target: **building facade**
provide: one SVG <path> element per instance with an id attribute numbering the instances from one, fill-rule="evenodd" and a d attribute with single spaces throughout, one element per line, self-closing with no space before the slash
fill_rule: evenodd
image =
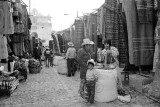
<path id="1" fill-rule="evenodd" d="M 38 34 L 38 38 L 39 38 L 46 41 L 44 44 L 44 45 L 48 45 L 49 44 L 49 40 L 51 39 L 52 26 L 51 19 L 52 17 L 50 15 L 46 16 L 43 15 L 37 12 L 39 11 L 37 9 L 33 9 L 31 10 L 31 14 L 30 16 L 32 24 L 31 30 L 31 34 L 33 37 L 33 33 L 37 33 Z"/>

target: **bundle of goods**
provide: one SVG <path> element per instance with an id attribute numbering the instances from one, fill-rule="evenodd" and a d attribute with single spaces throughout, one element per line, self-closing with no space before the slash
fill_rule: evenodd
<path id="1" fill-rule="evenodd" d="M 113 100 L 117 99 L 118 95 L 117 90 L 117 72 L 114 68 L 114 70 L 110 70 L 96 69 L 98 73 L 98 81 L 96 83 L 95 96 L 95 100 L 98 102 L 106 102 L 115 101 Z"/>
<path id="2" fill-rule="evenodd" d="M 17 76 L 19 72 L 20 71 L 16 71 L 12 73 L 5 72 L 7 71 L 0 70 L 0 93 L 6 94 L 7 95 L 11 95 L 16 88 L 17 88 L 19 84 L 19 80 L 18 80 Z"/>
<path id="3" fill-rule="evenodd" d="M 64 74 L 64 75 L 68 73 L 67 64 L 67 60 L 65 59 L 62 59 L 58 60 L 58 73 L 60 74 Z"/>
<path id="4" fill-rule="evenodd" d="M 27 79 L 27 68 L 25 62 L 26 64 L 26 61 L 22 59 L 17 61 L 16 61 L 14 65 L 14 71 L 17 70 L 19 71 L 19 77 L 23 76 L 24 78 L 22 79 Z"/>
<path id="5" fill-rule="evenodd" d="M 39 61 L 34 59 L 30 59 L 29 62 L 28 69 L 29 67 L 29 72 L 33 74 L 40 73 L 41 69 L 41 65 Z"/>
<path id="6" fill-rule="evenodd" d="M 60 56 L 54 56 L 54 59 L 53 63 L 56 67 L 58 64 L 58 60 L 64 59 L 64 57 Z"/>

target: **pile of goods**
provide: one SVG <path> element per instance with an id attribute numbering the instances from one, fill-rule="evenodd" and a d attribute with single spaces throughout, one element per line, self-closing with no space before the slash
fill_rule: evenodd
<path id="1" fill-rule="evenodd" d="M 95 101 L 100 102 L 106 102 L 115 101 L 113 100 L 117 99 L 118 95 L 117 90 L 117 77 L 116 79 L 117 75 L 116 72 L 118 72 L 114 69 L 115 70 L 106 70 L 108 71 L 101 69 L 97 69 L 98 75 L 98 81 L 96 82 L 95 91 Z"/>
<path id="2" fill-rule="evenodd" d="M 0 94 L 2 94 L 11 95 L 16 88 L 18 87 L 19 83 L 18 77 L 17 79 L 18 72 L 14 71 L 16 72 L 10 73 L 9 73 L 3 70 L 3 67 L 0 67 Z"/>
<path id="3" fill-rule="evenodd" d="M 40 62 L 34 59 L 30 59 L 29 62 L 28 69 L 29 67 L 29 73 L 36 74 L 36 73 L 40 73 L 41 69 L 41 65 Z"/>
<path id="4" fill-rule="evenodd" d="M 62 59 L 64 59 L 64 57 L 60 56 L 54 56 L 54 59 L 53 64 L 56 66 L 58 66 L 58 61 Z"/>
<path id="5" fill-rule="evenodd" d="M 20 60 L 16 61 L 14 65 L 14 71 L 17 70 L 19 71 L 19 80 L 27 79 L 27 67 L 25 63 L 27 62 L 23 59 Z"/>
<path id="6" fill-rule="evenodd" d="M 67 64 L 67 60 L 65 59 L 59 59 L 58 62 L 58 72 L 59 74 L 63 74 L 64 75 L 68 73 Z"/>

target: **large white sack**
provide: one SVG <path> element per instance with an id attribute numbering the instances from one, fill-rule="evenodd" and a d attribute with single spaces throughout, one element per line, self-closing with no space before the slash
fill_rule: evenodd
<path id="1" fill-rule="evenodd" d="M 58 56 L 54 56 L 54 60 L 53 63 L 56 67 L 58 64 L 58 60 L 63 59 L 64 59 L 64 57 Z"/>
<path id="2" fill-rule="evenodd" d="M 114 100 L 117 99 L 118 96 L 117 91 L 117 72 L 114 68 L 114 70 L 110 70 L 96 69 L 98 72 L 98 81 L 96 82 L 95 91 L 95 100 L 98 102 L 109 102 Z"/>
<path id="3" fill-rule="evenodd" d="M 67 64 L 67 60 L 65 59 L 61 59 L 59 60 L 58 61 L 58 73 L 61 74 L 67 74 L 68 73 Z"/>

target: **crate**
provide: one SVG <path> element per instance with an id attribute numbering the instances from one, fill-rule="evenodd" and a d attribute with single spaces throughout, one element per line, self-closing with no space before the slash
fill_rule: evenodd
<path id="1" fill-rule="evenodd" d="M 142 92 L 145 85 L 150 84 L 153 80 L 153 78 L 149 78 L 142 76 L 141 76 L 137 74 L 133 74 L 135 75 L 130 75 L 129 79 L 129 83 L 130 87 L 134 88 L 136 91 L 141 92 Z"/>

